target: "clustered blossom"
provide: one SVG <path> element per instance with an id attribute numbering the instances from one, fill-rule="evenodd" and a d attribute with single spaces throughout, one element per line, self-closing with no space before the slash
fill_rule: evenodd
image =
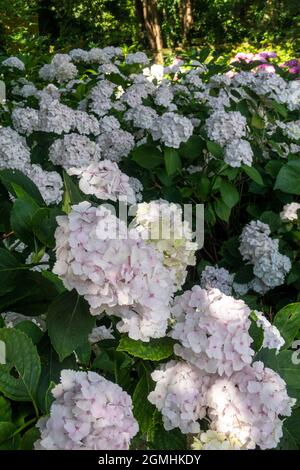
<path id="1" fill-rule="evenodd" d="M 263 329 L 263 340 L 262 347 L 269 349 L 275 349 L 277 353 L 278 353 L 285 343 L 285 341 L 281 335 L 278 329 L 268 321 L 266 317 L 260 312 L 255 311 L 254 313 L 256 317 L 256 324 Z"/>
<path id="2" fill-rule="evenodd" d="M 26 143 L 26 140 L 10 127 L 0 127 L 0 169 L 7 169 L 9 168 L 22 170 L 26 164 L 30 163 L 30 150 Z"/>
<path id="3" fill-rule="evenodd" d="M 212 113 L 210 117 L 206 121 L 206 126 L 208 137 L 212 140 L 223 146 L 224 145 L 231 142 L 235 139 L 242 139 L 246 134 L 246 128 L 247 122 L 245 117 L 241 113 L 237 111 L 233 111 L 227 112 L 224 110 L 220 110 Z"/>
<path id="4" fill-rule="evenodd" d="M 249 332 L 251 311 L 244 302 L 225 295 L 216 289 L 202 289 L 197 285 L 174 299 L 172 314 L 174 321 L 170 335 L 179 342 L 174 345 L 174 353 L 183 358 L 185 362 L 170 361 L 151 374 L 156 384 L 154 391 L 149 394 L 148 398 L 162 413 L 164 426 L 167 431 L 178 426 L 182 433 L 201 433 L 194 439 L 193 448 L 206 450 L 213 449 L 253 449 L 259 446 L 262 450 L 276 447 L 282 436 L 282 417 L 290 415 L 296 400 L 288 396 L 285 383 L 276 372 L 264 366 L 263 362 L 253 362 L 254 352 L 251 348 L 252 339 Z M 263 327 L 264 339 L 262 347 L 279 351 L 284 342 L 278 330 L 259 312 L 254 312 L 258 326 Z M 206 417 L 209 422 L 209 430 L 205 433 L 200 431 L 198 420 Z"/>
<path id="5" fill-rule="evenodd" d="M 6 59 L 1 62 L 1 65 L 10 69 L 16 69 L 20 71 L 24 71 L 25 69 L 25 65 L 19 58 L 12 56 Z"/>
<path id="6" fill-rule="evenodd" d="M 128 156 L 131 151 L 134 147 L 134 138 L 132 134 L 122 129 L 114 129 L 109 132 L 103 132 L 98 136 L 96 140 L 97 144 L 101 151 L 103 158 L 116 162 L 120 161 L 123 158 Z"/>
<path id="7" fill-rule="evenodd" d="M 144 52 L 137 52 L 135 53 L 131 53 L 127 54 L 126 59 L 126 64 L 138 64 L 147 65 L 149 62 L 149 60 L 147 56 Z"/>
<path id="8" fill-rule="evenodd" d="M 282 212 L 280 214 L 281 220 L 284 222 L 292 222 L 298 220 L 298 211 L 300 208 L 300 203 L 294 202 L 292 203 L 286 204 L 283 208 Z"/>
<path id="9" fill-rule="evenodd" d="M 204 432 L 200 432 L 198 436 L 193 438 L 193 441 L 190 447 L 194 450 L 242 450 L 243 448 L 241 442 L 237 438 L 230 434 L 225 434 L 211 430 Z"/>
<path id="10" fill-rule="evenodd" d="M 229 143 L 227 144 L 225 148 L 224 161 L 232 167 L 239 167 L 243 164 L 250 166 L 252 165 L 253 156 L 253 152 L 251 146 L 247 140 L 241 139 L 234 139 Z"/>
<path id="11" fill-rule="evenodd" d="M 263 450 L 276 447 L 283 434 L 281 416 L 290 416 L 292 408 L 296 401 L 288 396 L 285 383 L 275 371 L 264 367 L 263 362 L 254 362 L 252 365 L 234 374 L 229 378 L 218 378 L 207 392 L 208 415 L 211 420 L 211 430 L 234 436 L 246 449 L 254 449 L 257 445 Z"/>
<path id="12" fill-rule="evenodd" d="M 193 242 L 193 235 L 188 221 L 184 220 L 181 207 L 161 199 L 162 200 L 152 201 L 149 203 L 141 203 L 137 205 L 136 213 L 133 225 L 144 240 L 150 242 L 163 257 L 164 266 L 169 270 L 174 283 L 178 289 L 184 284 L 187 274 L 187 267 L 196 264 L 195 253 L 197 249 L 197 243 Z"/>
<path id="13" fill-rule="evenodd" d="M 211 373 L 217 373 L 221 376 L 225 374 L 228 378 L 233 372 L 241 370 L 247 365 L 251 364 L 254 353 L 251 347 L 252 339 L 249 334 L 249 330 L 251 323 L 249 318 L 250 308 L 241 300 L 237 300 L 222 293 L 217 289 L 202 290 L 199 286 L 195 286 L 190 290 L 175 298 L 171 311 L 176 322 L 170 333 L 171 338 L 180 341 L 174 345 L 174 353 L 193 364 L 201 370 Z"/>
<path id="14" fill-rule="evenodd" d="M 224 268 L 220 268 L 212 266 L 206 266 L 204 270 L 202 271 L 201 276 L 201 287 L 205 289 L 213 288 L 217 288 L 223 293 L 227 295 L 231 295 L 232 291 L 232 287 L 234 275 L 230 274 L 229 271 Z"/>
<path id="15" fill-rule="evenodd" d="M 52 171 L 45 171 L 40 165 L 34 164 L 29 164 L 31 165 L 26 165 L 23 169 L 24 174 L 30 178 L 35 184 L 38 188 L 44 200 L 47 205 L 52 204 L 58 204 L 62 200 L 63 190 L 63 182 L 61 177 L 58 172 Z"/>
<path id="16" fill-rule="evenodd" d="M 121 172 L 117 164 L 108 160 L 104 160 L 97 163 L 93 163 L 86 167 L 79 167 L 81 168 L 72 167 L 67 170 L 69 175 L 76 175 L 79 179 L 79 187 L 84 194 L 91 194 L 102 200 L 110 200 L 114 201 L 119 200 L 124 200 L 130 204 L 134 204 L 137 202 L 135 192 L 130 183 L 129 178 L 126 174 Z"/>
<path id="17" fill-rule="evenodd" d="M 120 332 L 127 332 L 131 338 L 146 341 L 151 337 L 161 337 L 165 335 L 170 314 L 170 302 L 174 287 L 168 271 L 163 265 L 163 260 L 151 245 L 147 244 L 139 237 L 137 232 L 128 230 L 124 222 L 118 219 L 104 206 L 93 207 L 87 202 L 83 202 L 73 207 L 68 216 L 57 216 L 58 227 L 55 234 L 56 242 L 56 261 L 53 271 L 59 275 L 67 289 L 76 289 L 79 294 L 84 296 L 90 305 L 92 314 L 98 315 L 104 311 L 108 314 L 113 314 L 120 317 L 121 321 L 117 326 Z"/>
<path id="18" fill-rule="evenodd" d="M 148 400 L 157 407 L 162 414 L 164 426 L 167 431 L 178 427 L 182 433 L 196 433 L 200 431 L 200 426 L 197 420 L 205 417 L 206 413 L 206 405 L 207 401 L 206 396 L 211 380 L 209 375 L 201 373 L 198 369 L 184 362 L 169 361 L 151 374 L 152 379 L 156 382 L 156 389 L 148 395 Z"/>
<path id="19" fill-rule="evenodd" d="M 158 117 L 158 115 L 155 110 L 147 106 L 140 105 L 130 109 L 126 113 L 124 118 L 128 121 L 132 121 L 134 127 L 142 129 L 151 129 L 154 123 Z"/>
<path id="20" fill-rule="evenodd" d="M 89 334 L 88 339 L 89 343 L 92 344 L 98 343 L 100 341 L 106 339 L 114 339 L 114 337 L 113 332 L 111 327 L 109 328 L 103 325 L 99 326 L 97 326 L 93 328 L 92 332 Z"/>
<path id="21" fill-rule="evenodd" d="M 77 68 L 71 61 L 71 57 L 67 54 L 56 54 L 53 58 L 50 64 L 43 65 L 39 72 L 40 78 L 46 81 L 57 81 L 58 83 L 62 83 L 68 81 L 72 79 L 76 76 L 78 72 Z"/>
<path id="22" fill-rule="evenodd" d="M 35 444 L 35 450 L 128 450 L 131 439 L 138 433 L 138 425 L 132 413 L 132 402 L 130 396 L 117 385 L 109 381 L 95 372 L 78 372 L 71 370 L 61 370 L 61 382 L 52 389 L 54 400 L 50 410 L 50 416 L 41 418 L 37 424 L 42 436 Z"/>
<path id="23" fill-rule="evenodd" d="M 263 285 L 261 287 L 261 291 L 266 291 L 271 289 L 284 283 L 285 276 L 291 270 L 291 262 L 289 258 L 279 252 L 279 240 L 270 238 L 270 227 L 266 224 L 259 221 L 252 221 L 244 227 L 240 239 L 240 245 L 239 250 L 244 260 L 252 264 L 254 274 Z"/>
<path id="24" fill-rule="evenodd" d="M 56 139 L 49 149 L 49 159 L 56 165 L 62 166 L 66 169 L 69 169 L 73 167 L 78 168 L 86 167 L 93 162 L 98 162 L 101 157 L 101 151 L 99 145 L 86 136 L 73 133 L 65 135 L 62 139 Z"/>
<path id="25" fill-rule="evenodd" d="M 162 143 L 168 147 L 179 148 L 180 144 L 187 141 L 193 132 L 193 125 L 189 119 L 185 117 L 172 112 L 167 112 L 154 121 L 152 128 L 150 130 L 152 136 L 154 140 L 161 140 Z"/>

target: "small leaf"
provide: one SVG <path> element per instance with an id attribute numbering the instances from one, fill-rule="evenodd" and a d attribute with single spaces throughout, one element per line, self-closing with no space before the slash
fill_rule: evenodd
<path id="1" fill-rule="evenodd" d="M 242 170 L 246 173 L 248 177 L 256 183 L 261 186 L 264 186 L 264 183 L 262 178 L 259 172 L 253 167 L 247 166 L 249 165 L 242 165 Z"/>
<path id="2" fill-rule="evenodd" d="M 221 196 L 223 201 L 230 209 L 234 207 L 239 201 L 239 194 L 235 186 L 224 179 L 222 179 L 220 189 Z"/>
<path id="3" fill-rule="evenodd" d="M 223 158 L 224 154 L 224 150 L 220 145 L 216 143 L 211 141 L 207 141 L 207 148 L 210 153 L 217 158 Z"/>
<path id="4" fill-rule="evenodd" d="M 121 339 L 116 351 L 124 351 L 135 357 L 141 358 L 145 360 L 158 361 L 165 359 L 169 357 L 173 354 L 173 349 L 174 341 L 170 338 L 166 337 L 157 339 L 152 339 L 148 342 L 137 341 L 130 338 L 124 335 Z"/>
<path id="5" fill-rule="evenodd" d="M 218 217 L 222 220 L 226 222 L 228 222 L 229 218 L 230 218 L 231 210 L 221 199 L 218 199 L 218 200 L 214 202 L 214 209 Z"/>

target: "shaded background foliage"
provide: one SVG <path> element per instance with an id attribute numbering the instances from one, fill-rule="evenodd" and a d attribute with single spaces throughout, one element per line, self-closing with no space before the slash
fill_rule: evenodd
<path id="1" fill-rule="evenodd" d="M 300 16 L 300 0 L 63 0 L 0 0 L 0 49 L 3 54 L 22 53 L 37 50 L 45 52 L 49 50 L 67 49 L 71 47 L 84 47 L 114 45 L 124 45 L 142 48 L 149 48 L 149 32 L 145 26 L 145 4 L 152 11 L 157 10 L 158 28 L 155 34 L 161 34 L 163 47 L 170 49 L 208 44 L 220 51 L 228 51 L 244 42 L 244 48 L 279 45 L 283 50 L 288 49 L 292 54 L 298 55 L 300 46 L 299 36 Z"/>

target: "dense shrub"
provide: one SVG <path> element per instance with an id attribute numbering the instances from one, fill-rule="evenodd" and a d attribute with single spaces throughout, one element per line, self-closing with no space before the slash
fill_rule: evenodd
<path id="1" fill-rule="evenodd" d="M 196 61 L 172 63 L 169 67 L 151 66 L 144 52 L 124 54 L 120 48 L 109 47 L 58 54 L 37 70 L 13 56 L 1 62 L 0 70 L 6 85 L 6 100 L 1 107 L 0 150 L 1 245 L 0 250 L 1 285 L 0 290 L 0 444 L 1 448 L 76 449 L 146 448 L 170 449 L 203 448 L 240 449 L 299 448 L 299 407 L 300 373 L 297 348 L 300 324 L 299 284 L 300 280 L 299 217 L 300 82 L 288 68 L 269 65 L 270 54 L 261 55 L 248 63 L 243 60 L 230 67 L 207 60 L 208 51 L 203 51 Z M 204 205 L 204 242 L 194 234 L 201 226 Z M 191 217 L 182 220 L 184 205 L 190 203 Z M 123 219 L 126 200 L 131 205 L 128 220 Z"/>

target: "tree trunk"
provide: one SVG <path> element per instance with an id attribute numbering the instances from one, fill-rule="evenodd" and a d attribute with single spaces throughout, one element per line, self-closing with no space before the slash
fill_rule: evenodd
<path id="1" fill-rule="evenodd" d="M 157 6 L 157 0 L 140 0 L 142 5 L 143 19 L 150 47 L 153 53 L 156 64 L 157 63 L 163 64 L 163 52 L 162 54 L 163 45 L 161 29 L 159 20 L 159 16 Z"/>
<path id="2" fill-rule="evenodd" d="M 39 35 L 45 36 L 49 36 L 50 40 L 56 40 L 59 36 L 59 27 L 57 19 L 55 15 L 55 12 L 51 9 L 52 5 L 52 0 L 39 0 L 38 9 L 38 17 Z"/>
<path id="3" fill-rule="evenodd" d="M 183 43 L 186 44 L 188 39 L 188 36 L 192 26 L 193 26 L 193 15 L 192 4 L 192 0 L 183 0 L 182 11 L 182 18 L 183 38 Z"/>

